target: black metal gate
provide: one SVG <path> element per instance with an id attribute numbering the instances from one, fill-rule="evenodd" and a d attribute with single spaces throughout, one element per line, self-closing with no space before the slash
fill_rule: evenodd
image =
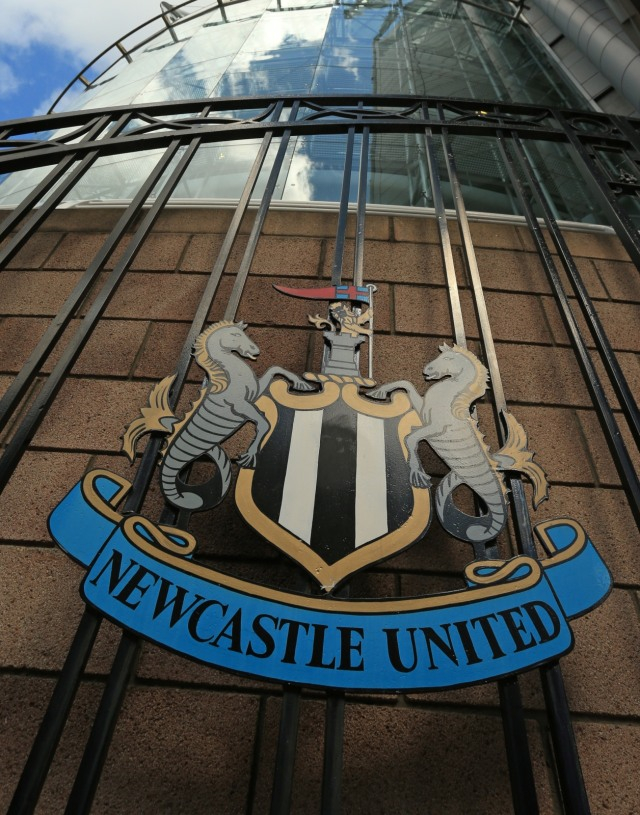
<path id="1" fill-rule="evenodd" d="M 184 173 L 203 145 L 253 139 L 261 142 L 182 348 L 177 355 L 171 402 L 175 407 L 187 376 L 193 342 L 206 324 L 244 217 L 252 213 L 250 235 L 224 308 L 224 319 L 234 320 L 290 142 L 297 137 L 329 134 L 342 140 L 345 159 L 341 197 L 337 208 L 332 283 L 363 285 L 370 140 L 380 134 L 411 134 L 420 140 L 429 180 L 448 291 L 454 342 L 463 347 L 467 342 L 450 237 L 452 223 L 460 230 L 463 254 L 481 335 L 481 354 L 491 374 L 496 412 L 507 406 L 458 171 L 454 138 L 490 138 L 539 257 L 604 432 L 634 517 L 640 523 L 640 483 L 594 362 L 598 358 L 617 397 L 636 444 L 640 444 L 639 412 L 530 156 L 538 143 L 562 143 L 634 263 L 640 270 L 640 238 L 624 204 L 639 193 L 640 121 L 542 108 L 428 98 L 339 96 L 206 100 L 60 114 L 0 124 L 0 174 L 46 166 L 44 178 L 0 224 L 0 267 L 4 269 L 99 158 L 158 148 L 163 153 L 32 352 L 0 402 L 0 429 L 7 427 L 90 292 L 93 298 L 76 330 L 5 443 L 0 464 L 0 489 L 6 486 L 54 400 Z M 102 620 L 90 607 L 86 607 L 13 799 L 10 813 L 34 811 Z M 123 633 L 66 808 L 69 813 L 89 812 L 129 682 L 135 673 L 141 641 Z M 565 813 L 587 813 L 589 808 L 559 663 L 539 670 Z M 499 691 L 514 810 L 517 814 L 539 812 L 518 678 L 501 679 Z M 271 812 L 288 813 L 293 785 L 301 688 L 284 687 Z M 345 694 L 327 693 L 321 812 L 340 812 Z M 140 512 L 154 472 L 163 439 L 155 435 L 146 448 L 122 512 Z M 537 557 L 522 483 L 514 477 L 509 483 L 515 532 L 520 553 Z M 343 264 L 351 177 L 358 169 L 354 267 L 347 272 Z M 269 150 L 276 154 L 255 213 L 249 205 Z M 166 507 L 160 521 L 187 529 L 190 513 Z M 127 229 L 134 234 L 110 272 L 102 274 Z M 443 184 L 452 192 L 456 217 L 445 212 Z M 585 324 L 596 352 L 590 350 L 580 322 Z M 495 546 L 475 553 L 497 558 Z"/>

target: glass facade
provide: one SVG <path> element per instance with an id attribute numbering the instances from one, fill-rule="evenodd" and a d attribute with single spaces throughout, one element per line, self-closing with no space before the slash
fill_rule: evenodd
<path id="1" fill-rule="evenodd" d="M 120 59 L 68 106 L 81 109 L 195 98 L 253 96 L 268 94 L 334 94 L 345 93 L 430 95 L 586 109 L 585 100 L 563 75 L 524 23 L 485 9 L 452 0 L 341 0 L 333 4 L 318 0 L 243 0 L 181 21 L 172 31 L 164 30 L 132 53 L 132 62 Z M 424 159 L 424 144 L 418 135 L 373 135 L 370 144 L 369 203 L 429 207 L 432 201 Z M 344 159 L 343 138 L 299 137 L 291 145 L 275 196 L 286 201 L 336 201 L 339 195 Z M 204 147 L 175 192 L 173 198 L 215 200 L 236 198 L 258 144 L 237 142 Z M 514 213 L 513 196 L 500 168 L 496 145 L 489 139 L 457 153 L 468 209 L 507 214 Z M 559 218 L 581 221 L 599 219 L 559 146 L 547 143 L 530 157 L 551 195 Z M 117 157 L 90 171 L 74 193 L 77 199 L 110 200 L 131 197 L 153 155 L 144 158 Z M 15 174 L 0 184 L 0 205 L 16 204 L 38 180 L 33 173 Z M 506 12 L 511 8 L 500 0 L 494 3 L 496 12 Z"/>
<path id="2" fill-rule="evenodd" d="M 225 7 L 225 19 L 219 9 L 176 26 L 177 43 L 164 31 L 135 53 L 131 64 L 122 59 L 78 99 L 74 107 L 83 108 L 180 99 L 284 93 L 334 93 L 415 94 L 519 102 L 565 107 L 584 107 L 584 100 L 559 73 L 525 25 L 463 3 L 449 0 L 415 0 L 403 3 L 396 0 L 342 0 L 336 3 L 319 0 L 246 0 Z M 496 3 L 496 11 L 507 10 L 507 4 Z"/>

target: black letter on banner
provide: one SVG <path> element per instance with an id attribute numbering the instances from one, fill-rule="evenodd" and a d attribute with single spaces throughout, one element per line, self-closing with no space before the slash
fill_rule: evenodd
<path id="1" fill-rule="evenodd" d="M 322 624 L 313 624 L 313 640 L 311 660 L 307 663 L 308 667 L 332 669 L 335 668 L 335 657 L 328 663 L 323 663 L 325 632 L 329 626 Z"/>
<path id="2" fill-rule="evenodd" d="M 561 628 L 561 624 L 559 619 L 552 608 L 544 602 L 533 601 L 523 604 L 523 608 L 528 614 L 540 637 L 540 643 L 542 644 L 556 638 L 560 632 Z M 536 606 L 544 610 L 548 616 L 552 624 L 553 628 L 551 632 L 547 630 Z"/>
<path id="3" fill-rule="evenodd" d="M 281 630 L 284 626 L 288 626 L 287 638 L 284 656 L 280 662 L 291 664 L 295 664 L 295 655 L 299 631 L 302 627 L 307 634 L 309 629 L 309 625 L 295 620 L 284 619 L 280 621 L 278 628 Z"/>
<path id="4" fill-rule="evenodd" d="M 352 656 L 351 652 L 354 651 L 361 657 L 362 653 L 362 641 L 364 637 L 364 629 L 360 628 L 339 627 L 340 635 L 340 659 L 339 670 L 355 670 L 359 671 L 364 670 L 364 663 L 362 657 L 357 665 L 352 664 L 351 660 Z M 352 634 L 357 633 L 361 638 L 359 642 L 352 642 Z"/>
<path id="5" fill-rule="evenodd" d="M 208 642 L 213 636 L 200 637 L 197 632 L 197 626 L 203 613 L 209 608 L 215 605 L 219 606 L 222 610 L 223 615 L 227 613 L 228 606 L 216 600 L 209 600 L 204 602 L 193 611 L 189 619 L 188 628 L 190 634 L 194 640 L 201 642 Z"/>
<path id="6" fill-rule="evenodd" d="M 156 583 L 159 577 L 142 566 L 139 566 L 134 575 L 129 580 L 120 592 L 113 597 L 128 607 L 134 610 L 138 606 L 142 597 L 150 587 Z M 140 599 L 134 602 L 129 602 L 130 595 L 136 590 L 140 592 Z M 153 578 L 153 583 L 145 585 L 140 585 L 141 581 L 147 574 Z"/>
<path id="7" fill-rule="evenodd" d="M 188 592 L 185 588 L 175 585 L 175 594 L 168 599 L 169 588 L 174 584 L 162 577 L 160 577 L 161 584 L 159 589 L 154 611 L 153 616 L 154 620 L 167 609 L 171 607 L 169 628 L 173 628 L 198 602 L 204 599 L 202 596 L 196 594 L 195 599 L 188 607 L 183 609 L 185 598 Z"/>
<path id="8" fill-rule="evenodd" d="M 471 637 L 467 628 L 467 620 L 456 622 L 454 624 L 459 634 L 465 653 L 467 660 L 467 665 L 477 664 L 482 661 L 478 656 Z"/>
<path id="9" fill-rule="evenodd" d="M 254 650 L 251 643 L 249 642 L 246 653 L 249 656 L 260 658 L 267 658 L 271 656 L 275 648 L 275 643 L 272 635 L 266 630 L 262 624 L 263 619 L 272 621 L 276 629 L 279 619 L 267 614 L 261 614 L 254 618 L 252 626 L 253 630 L 265 646 L 264 652 L 260 653 Z"/>
<path id="10" fill-rule="evenodd" d="M 522 615 L 519 608 L 515 607 L 510 609 L 505 610 L 498 613 L 504 620 L 516 647 L 516 652 L 523 651 L 536 645 L 535 637 L 531 634 L 531 639 L 526 643 L 521 634 L 529 634 L 521 620 L 518 625 L 513 618 L 514 614 Z"/>
<path id="11" fill-rule="evenodd" d="M 422 627 L 421 630 L 423 632 L 429 655 L 430 663 L 429 670 L 437 670 L 438 666 L 434 662 L 432 650 L 432 641 L 440 650 L 445 656 L 457 666 L 458 660 L 454 647 L 451 641 L 451 636 L 449 631 L 450 623 L 441 625 L 441 628 L 444 629 L 448 640 L 448 644 L 430 627 Z"/>
<path id="12" fill-rule="evenodd" d="M 413 664 L 409 667 L 405 667 L 401 660 L 398 639 L 398 633 L 400 629 L 383 629 L 387 639 L 388 652 L 391 663 L 395 670 L 405 673 L 411 672 L 416 668 L 418 660 L 414 635 L 416 630 L 415 628 L 409 628 L 405 630 L 409 633 L 413 651 Z"/>
<path id="13" fill-rule="evenodd" d="M 506 656 L 505 654 L 501 649 L 494 632 L 491 626 L 490 619 L 497 620 L 495 613 L 470 620 L 471 625 L 475 627 L 475 623 L 479 622 L 487 641 L 491 648 L 492 652 L 492 658 L 495 659 Z"/>
<path id="14" fill-rule="evenodd" d="M 124 573 L 121 572 L 122 558 L 122 553 L 116 550 L 112 550 L 111 554 L 109 559 L 95 578 L 89 582 L 95 586 L 99 580 L 111 564 L 111 570 L 109 578 L 109 592 L 111 595 L 118 584 L 137 563 L 132 558 Z"/>
<path id="15" fill-rule="evenodd" d="M 217 647 L 221 638 L 230 639 L 229 650 L 234 651 L 238 653 L 242 653 L 241 629 L 242 624 L 241 609 L 237 610 L 211 643 L 212 646 Z M 226 632 L 231 627 L 231 634 Z"/>

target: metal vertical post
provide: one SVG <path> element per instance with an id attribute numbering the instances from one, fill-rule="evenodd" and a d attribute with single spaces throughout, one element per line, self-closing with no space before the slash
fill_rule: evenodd
<path id="1" fill-rule="evenodd" d="M 537 797 L 521 698 L 517 679 L 513 678 L 498 682 L 507 760 L 511 784 L 512 798 L 516 815 L 536 815 L 538 811 Z M 504 395 L 488 316 L 464 203 L 454 159 L 445 128 L 441 136 L 448 176 L 451 185 L 466 265 L 471 279 L 484 348 L 491 374 L 495 399 L 504 402 Z M 431 181 L 449 290 L 454 296 L 450 298 L 457 344 L 466 347 L 466 339 L 448 227 L 435 148 L 431 132 L 427 130 L 426 141 Z M 474 549 L 476 557 L 498 557 L 496 544 L 489 549 L 483 544 Z M 425 118 L 429 117 L 425 108 Z"/>
<path id="2" fill-rule="evenodd" d="M 569 815 L 589 815 L 590 809 L 569 713 L 566 695 L 560 691 L 563 687 L 559 665 L 555 664 L 541 670 L 541 679 L 547 703 L 547 709 L 565 811 Z M 557 272 L 519 177 L 510 154 L 506 135 L 498 130 L 498 142 L 505 166 L 518 197 L 522 210 L 539 253 L 542 263 L 550 278 L 557 276 Z M 575 340 L 584 346 L 576 326 Z M 530 541 L 530 532 L 526 531 L 526 539 Z"/>

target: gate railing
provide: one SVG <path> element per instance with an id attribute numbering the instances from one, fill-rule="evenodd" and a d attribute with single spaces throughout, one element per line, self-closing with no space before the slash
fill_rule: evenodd
<path id="1" fill-rule="evenodd" d="M 253 221 L 246 248 L 224 308 L 224 319 L 234 319 L 291 141 L 299 136 L 333 135 L 344 141 L 344 176 L 338 204 L 332 282 L 339 286 L 348 276 L 343 264 L 352 171 L 358 174 L 354 266 L 349 275 L 357 285 L 363 285 L 364 225 L 367 212 L 369 141 L 374 134 L 413 134 L 422 141 L 449 296 L 453 337 L 458 345 L 466 346 L 466 333 L 455 270 L 442 184 L 450 189 L 480 330 L 482 354 L 491 376 L 495 410 L 508 408 L 457 166 L 461 158 L 451 141 L 458 136 L 491 138 L 527 226 L 594 405 L 634 517 L 640 524 L 640 483 L 595 363 L 600 358 L 636 444 L 640 444 L 640 419 L 637 406 L 557 220 L 548 195 L 531 161 L 529 147 L 539 142 L 562 142 L 636 267 L 640 270 L 640 238 L 621 198 L 636 199 L 640 190 L 640 122 L 598 114 L 486 102 L 391 96 L 317 96 L 207 100 L 74 112 L 0 123 L 0 174 L 45 167 L 46 175 L 0 223 L 0 270 L 27 244 L 99 158 L 155 149 L 163 152 L 155 164 L 0 401 L 0 430 L 20 412 L 26 395 L 90 292 L 95 296 L 50 373 L 5 442 L 0 461 L 0 489 L 5 487 L 123 279 L 199 149 L 210 143 L 259 139 L 257 152 L 177 361 L 170 406 L 175 407 L 186 379 L 194 340 L 205 326 L 212 304 L 220 299 L 219 286 L 268 155 L 276 152 Z M 11 813 L 33 812 L 99 629 L 100 615 L 86 607 L 11 805 Z M 141 642 L 127 632 L 123 634 L 68 802 L 68 813 L 89 812 L 128 684 L 134 673 Z M 589 809 L 560 668 L 556 663 L 540 669 L 546 710 L 565 813 L 587 813 Z M 515 813 L 539 811 L 517 676 L 498 683 Z M 291 798 L 301 689 L 285 687 L 272 800 L 272 813 L 287 813 Z M 339 812 L 345 696 L 334 692 L 327 695 L 322 813 Z M 152 479 L 162 443 L 158 435 L 147 445 L 122 512 L 140 512 Z M 537 557 L 522 483 L 515 477 L 509 482 L 516 535 L 521 554 Z M 166 507 L 160 520 L 186 529 L 190 513 Z M 105 279 L 101 273 L 127 230 L 134 233 Z M 618 173 L 602 159 L 603 151 L 619 153 L 629 171 Z M 597 353 L 590 350 L 579 321 L 585 324 Z M 484 556 L 497 557 L 497 547 L 489 546 Z M 568 292 L 559 270 L 563 269 L 571 287 Z"/>

